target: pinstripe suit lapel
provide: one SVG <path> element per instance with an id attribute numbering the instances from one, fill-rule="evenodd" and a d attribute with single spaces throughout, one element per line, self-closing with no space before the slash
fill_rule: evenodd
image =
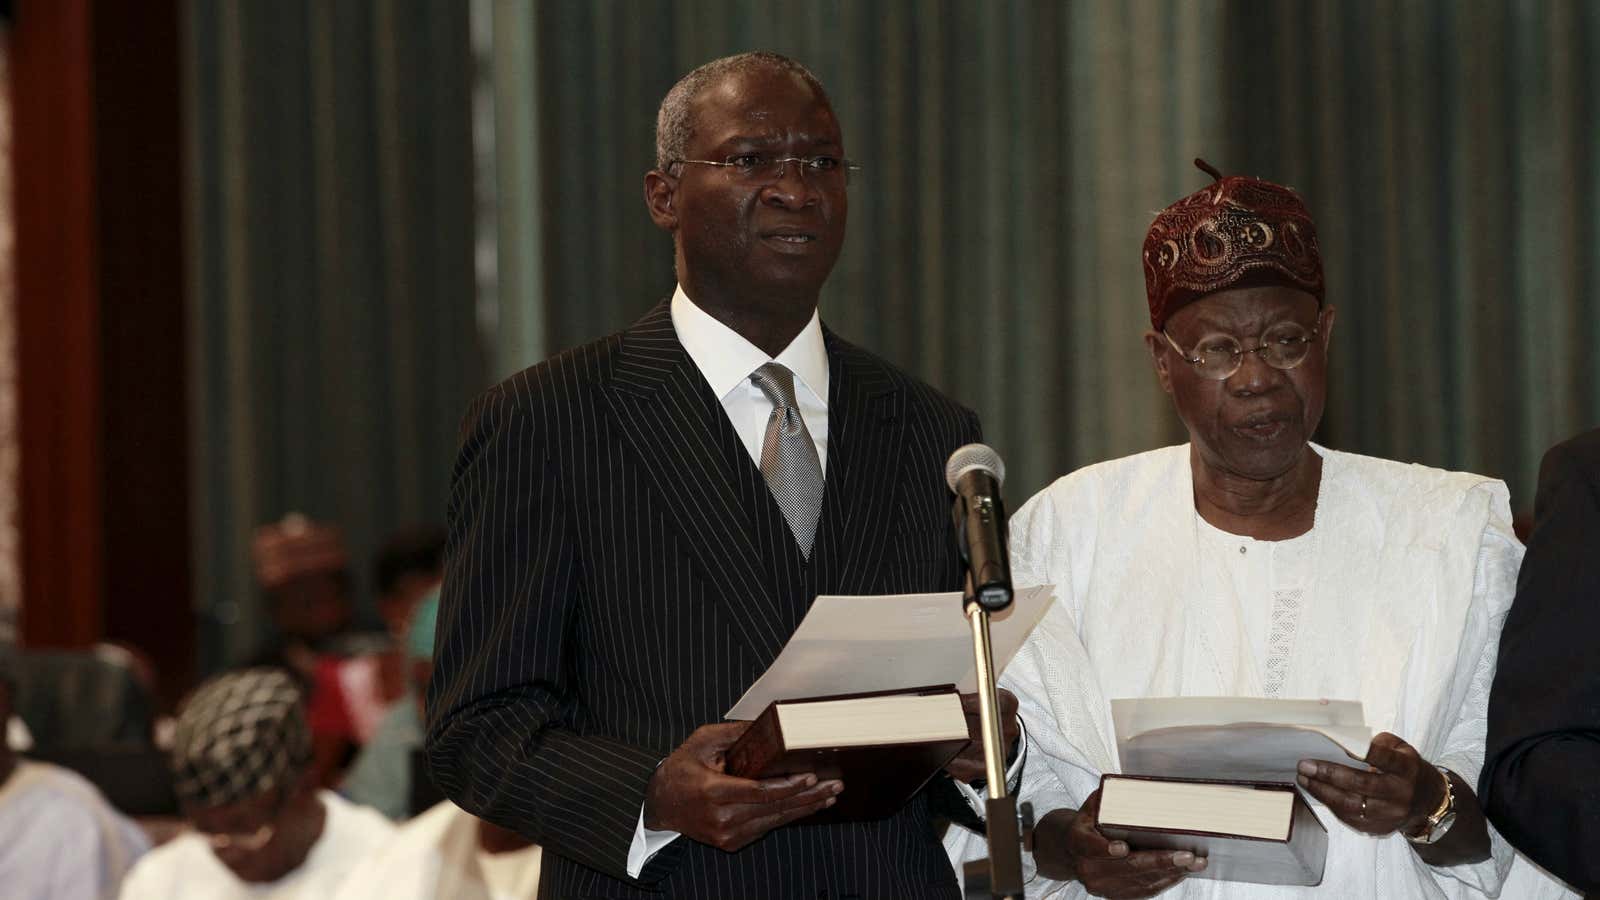
<path id="1" fill-rule="evenodd" d="M 822 517 L 818 530 L 819 552 L 814 552 L 813 565 L 820 567 L 819 590 L 857 592 L 872 589 L 866 578 L 879 567 L 885 543 L 892 533 L 891 522 L 900 477 L 904 424 L 900 419 L 904 396 L 879 361 L 824 329 L 832 373 L 830 380 L 828 465 Z"/>
<path id="2" fill-rule="evenodd" d="M 763 561 L 752 536 L 752 508 L 740 486 L 744 467 L 753 468 L 721 405 L 679 341 L 671 323 L 669 303 L 662 302 L 623 335 L 606 392 L 617 432 L 623 436 L 660 496 L 667 516 L 708 577 L 741 635 L 763 667 L 776 656 L 792 632 L 782 624 L 788 620 L 763 573 Z M 764 490 L 753 499 L 770 505 Z"/>

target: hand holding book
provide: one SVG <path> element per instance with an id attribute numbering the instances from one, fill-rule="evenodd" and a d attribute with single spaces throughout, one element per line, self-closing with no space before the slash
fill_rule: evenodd
<path id="1" fill-rule="evenodd" d="M 750 779 L 725 774 L 725 752 L 751 727 L 749 722 L 704 725 L 696 730 L 658 766 L 647 786 L 644 810 L 644 826 L 655 831 L 674 831 L 692 839 L 731 852 L 753 842 L 771 830 L 833 806 L 843 785 L 837 780 L 819 780 L 814 773 L 800 773 L 772 778 Z"/>
<path id="2" fill-rule="evenodd" d="M 963 752 L 945 766 L 945 770 L 956 780 L 970 783 L 985 776 L 985 763 L 981 732 L 979 697 L 976 693 L 961 694 L 961 703 L 972 741 Z M 1002 726 L 1002 742 L 1008 753 L 1014 753 L 1020 734 L 1020 726 L 1017 713 L 1018 703 L 1016 696 L 1008 690 L 1001 688 L 997 690 Z"/>
<path id="3" fill-rule="evenodd" d="M 1302 760 L 1296 781 L 1350 828 L 1377 836 L 1398 833 L 1405 836 L 1418 856 L 1432 866 L 1449 866 L 1475 862 L 1489 857 L 1490 845 L 1486 821 L 1474 789 L 1449 771 L 1433 766 L 1402 738 L 1383 732 L 1374 737 L 1365 759 L 1368 771 L 1318 760 Z"/>
<path id="4" fill-rule="evenodd" d="M 1113 898 L 1141 898 L 1157 895 L 1189 875 L 1205 870 L 1208 861 L 1188 851 L 1132 850 L 1126 841 L 1108 839 L 1097 828 L 1101 792 L 1097 790 L 1087 798 L 1079 810 L 1057 810 L 1046 815 L 1036 828 L 1033 852 L 1041 874 L 1056 880 L 1079 880 L 1091 896 Z"/>

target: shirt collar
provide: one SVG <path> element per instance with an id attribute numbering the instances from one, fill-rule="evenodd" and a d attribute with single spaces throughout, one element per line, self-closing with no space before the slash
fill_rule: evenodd
<path id="1" fill-rule="evenodd" d="M 670 310 L 671 319 L 678 338 L 719 399 L 724 399 L 747 380 L 761 366 L 775 359 L 794 373 L 798 389 L 803 386 L 826 408 L 828 400 L 830 371 L 819 316 L 815 311 L 806 325 L 777 357 L 770 357 L 742 336 L 697 306 L 679 284 L 672 298 Z"/>

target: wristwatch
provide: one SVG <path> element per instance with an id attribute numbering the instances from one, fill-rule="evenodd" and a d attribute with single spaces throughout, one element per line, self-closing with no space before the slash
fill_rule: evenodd
<path id="1" fill-rule="evenodd" d="M 1445 784 L 1444 795 L 1438 808 L 1426 819 L 1422 828 L 1417 834 L 1405 834 L 1405 839 L 1416 845 L 1431 845 L 1442 839 L 1454 823 L 1456 815 L 1452 773 L 1442 767 L 1436 767 L 1443 778 Z"/>

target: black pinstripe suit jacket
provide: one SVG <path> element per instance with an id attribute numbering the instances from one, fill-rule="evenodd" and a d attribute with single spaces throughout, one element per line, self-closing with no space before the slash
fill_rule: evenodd
<path id="1" fill-rule="evenodd" d="M 821 520 L 810 564 L 801 559 L 785 520 L 720 404 L 676 337 L 665 302 L 631 328 L 527 369 L 487 392 L 468 411 L 449 498 L 450 541 L 429 707 L 430 772 L 451 798 L 469 811 L 529 836 L 545 846 L 543 897 L 954 898 L 953 870 L 931 828 L 926 791 L 895 816 L 878 822 L 783 828 L 732 855 L 681 837 L 649 862 L 638 881 L 626 877 L 626 860 L 649 778 L 660 760 L 701 724 L 716 722 L 776 656 L 818 593 L 873 594 L 956 589 L 960 571 L 942 466 L 953 448 L 980 437 L 977 417 L 884 361 L 824 331 L 830 366 L 828 467 Z"/>

